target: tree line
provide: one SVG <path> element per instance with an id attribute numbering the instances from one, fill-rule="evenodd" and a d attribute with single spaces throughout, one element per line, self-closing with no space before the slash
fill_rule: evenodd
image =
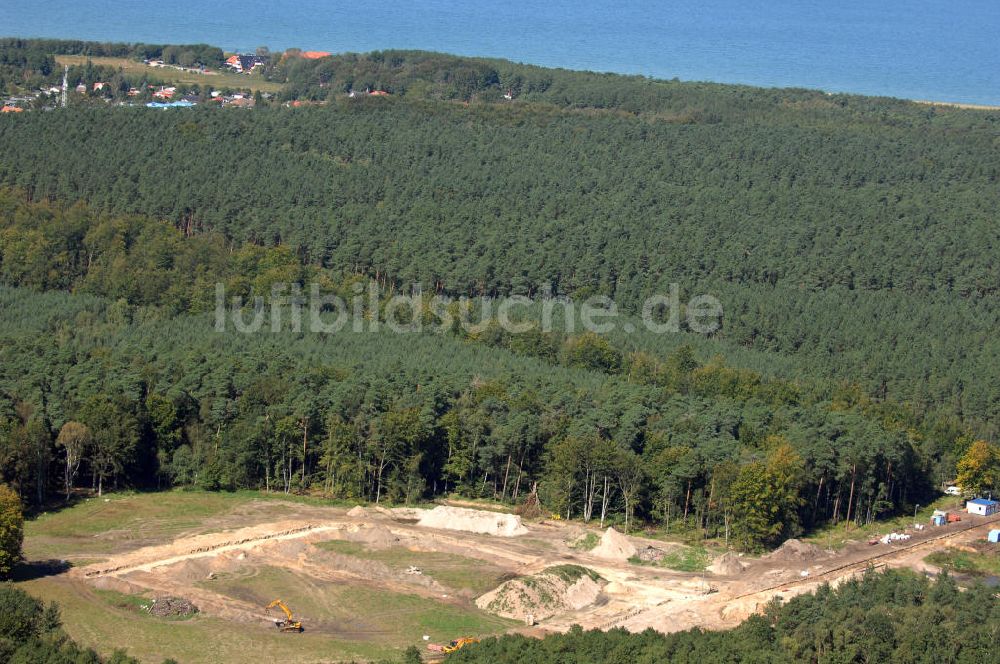
<path id="1" fill-rule="evenodd" d="M 87 41 L 83 40 L 0 37 L 0 52 L 19 53 L 21 58 L 40 59 L 57 55 L 78 55 L 94 57 L 113 57 L 143 60 L 155 60 L 162 59 L 165 63 L 189 66 L 197 64 L 214 67 L 221 66 L 224 61 L 224 54 L 221 48 L 206 44 L 157 44 Z"/>

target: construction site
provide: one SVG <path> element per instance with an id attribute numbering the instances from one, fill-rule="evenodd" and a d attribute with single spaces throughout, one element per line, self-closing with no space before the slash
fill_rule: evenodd
<path id="1" fill-rule="evenodd" d="M 71 605 L 64 612 L 70 634 L 103 649 L 129 645 L 101 632 L 98 622 L 135 615 L 137 629 L 169 628 L 173 638 L 197 641 L 206 633 L 221 634 L 184 653 L 183 661 L 236 661 L 249 646 L 264 652 L 292 652 L 296 661 L 375 658 L 416 644 L 430 661 L 479 638 L 514 631 L 537 636 L 570 628 L 677 631 L 695 627 L 714 629 L 733 627 L 776 597 L 785 598 L 854 576 L 873 566 L 905 567 L 934 574 L 923 559 L 932 552 L 980 541 L 1000 517 L 970 517 L 944 526 L 917 530 L 904 539 L 853 542 L 835 551 L 793 539 L 761 558 L 714 550 L 703 571 L 676 571 L 658 564 L 664 557 L 683 552 L 685 545 L 550 519 L 528 521 L 512 514 L 447 505 L 430 508 L 332 507 L 250 498 L 175 531 L 137 523 L 125 532 L 95 531 L 67 570 L 32 581 L 33 591 Z M 29 540 L 41 554 L 83 537 L 51 527 Z M 103 618 L 73 622 L 88 607 Z M 129 653 L 151 661 L 163 653 L 154 650 Z"/>

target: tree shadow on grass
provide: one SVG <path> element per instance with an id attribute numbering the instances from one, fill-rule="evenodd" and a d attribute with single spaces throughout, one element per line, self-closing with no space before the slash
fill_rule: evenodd
<path id="1" fill-rule="evenodd" d="M 72 567 L 68 561 L 59 559 L 48 559 L 44 560 L 26 561 L 16 566 L 11 577 L 13 581 L 18 582 L 30 581 L 41 578 L 62 574 L 66 572 Z"/>

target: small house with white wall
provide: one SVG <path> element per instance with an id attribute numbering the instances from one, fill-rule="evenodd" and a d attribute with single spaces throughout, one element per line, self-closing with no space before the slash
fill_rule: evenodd
<path id="1" fill-rule="evenodd" d="M 968 513 L 983 516 L 990 516 L 996 514 L 1000 511 L 1000 501 L 982 498 L 978 498 L 967 501 L 966 508 Z"/>

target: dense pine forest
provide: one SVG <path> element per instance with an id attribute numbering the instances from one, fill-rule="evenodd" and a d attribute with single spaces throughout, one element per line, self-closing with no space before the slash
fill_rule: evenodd
<path id="1" fill-rule="evenodd" d="M 720 537 L 753 551 L 828 522 L 867 522 L 927 503 L 977 439 L 994 440 L 1000 413 L 997 226 L 1000 114 L 926 107 L 901 101 L 580 73 L 414 52 L 388 52 L 307 60 L 287 54 L 272 58 L 264 74 L 287 85 L 282 97 L 322 102 L 298 109 L 263 103 L 253 110 L 72 107 L 0 119 L 0 371 L 0 477 L 37 508 L 77 488 L 255 488 L 378 501 L 415 502 L 451 491 L 518 504 L 536 483 L 545 509 L 573 518 L 649 523 Z M 543 331 L 512 335 L 492 326 L 399 335 L 385 329 L 316 334 L 283 327 L 251 335 L 214 330 L 215 284 L 234 296 L 266 295 L 274 284 L 316 285 L 345 297 L 376 284 L 383 298 L 416 282 L 428 293 L 483 299 L 506 295 L 608 296 L 634 321 L 647 297 L 678 287 L 684 299 L 707 292 L 723 303 L 721 326 L 710 335 Z M 93 53 L 146 58 L 156 47 L 92 46 Z M 347 98 L 348 90 L 384 89 L 388 96 Z M 384 316 L 378 306 L 365 305 L 368 321 Z"/>
<path id="2" fill-rule="evenodd" d="M 546 284 L 575 298 L 603 292 L 629 308 L 676 282 L 687 293 L 713 292 L 725 305 L 724 325 L 716 336 L 731 348 L 747 348 L 794 360 L 796 374 L 858 382 L 868 394 L 956 414 L 992 437 L 1000 403 L 993 367 L 997 362 L 997 231 L 997 115 L 831 98 L 817 93 L 771 93 L 771 101 L 720 85 L 710 89 L 662 82 L 680 119 L 664 106 L 649 115 L 518 102 L 458 104 L 391 98 L 339 101 L 323 108 L 262 109 L 240 115 L 200 110 L 154 114 L 142 109 L 68 110 L 11 118 L 0 125 L 0 181 L 22 188 L 32 199 L 85 200 L 99 209 L 169 220 L 189 234 L 215 231 L 235 242 L 287 247 L 309 264 L 459 294 L 535 293 Z M 622 78 L 618 86 L 641 95 L 654 84 Z"/>
<path id="3" fill-rule="evenodd" d="M 855 386 L 783 379 L 728 365 L 710 346 L 695 347 L 675 338 L 673 349 L 636 347 L 588 333 L 531 332 L 514 336 L 492 327 L 401 334 L 385 329 L 316 334 L 284 328 L 252 334 L 216 330 L 212 283 L 223 282 L 231 293 L 267 292 L 275 280 L 319 285 L 349 295 L 364 277 L 305 264 L 285 246 L 232 245 L 218 233 L 186 235 L 165 221 L 109 216 L 79 204 L 71 207 L 25 202 L 22 191 L 0 196 L 3 223 L 0 276 L 17 287 L 0 290 L 3 317 L 0 428 L 4 435 L 3 477 L 35 505 L 72 486 L 248 488 L 290 491 L 312 490 L 343 498 L 410 502 L 447 491 L 517 502 L 537 480 L 546 506 L 570 518 L 599 519 L 602 503 L 614 519 L 636 518 L 720 536 L 734 529 L 734 543 L 752 550 L 828 521 L 868 521 L 927 501 L 974 439 L 959 421 L 872 399 Z M 366 318 L 383 316 L 377 302 Z"/>

